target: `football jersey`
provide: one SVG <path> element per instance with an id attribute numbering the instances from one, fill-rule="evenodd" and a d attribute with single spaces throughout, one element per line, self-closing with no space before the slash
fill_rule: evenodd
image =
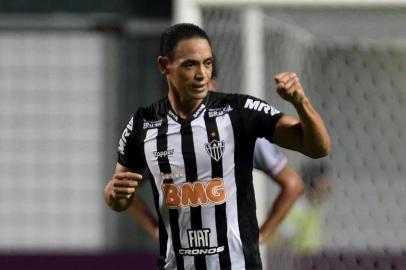
<path id="1" fill-rule="evenodd" d="M 275 146 L 267 140 L 263 138 L 258 138 L 255 144 L 253 163 L 253 167 L 264 172 L 272 177 L 278 174 L 286 165 L 288 161 L 287 157 L 281 152 L 277 150 Z"/>
<path id="2" fill-rule="evenodd" d="M 262 269 L 258 243 L 259 231 L 256 215 L 256 207 L 252 177 L 254 144 L 258 137 L 264 137 L 272 141 L 275 126 L 282 113 L 264 101 L 247 95 L 227 94 L 216 92 L 209 92 L 198 108 L 186 119 L 178 117 L 174 112 L 167 97 L 147 107 L 141 108 L 132 116 L 121 137 L 118 150 L 118 162 L 128 168 L 140 170 L 146 167 L 149 171 L 159 223 L 160 258 L 158 264 L 160 269 L 236 269 Z"/>

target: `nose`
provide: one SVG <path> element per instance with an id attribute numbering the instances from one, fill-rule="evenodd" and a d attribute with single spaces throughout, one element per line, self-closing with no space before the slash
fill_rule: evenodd
<path id="1" fill-rule="evenodd" d="M 206 73 L 206 69 L 204 65 L 200 65 L 197 69 L 196 71 L 195 78 L 195 79 L 199 81 L 203 81 L 205 79 Z"/>

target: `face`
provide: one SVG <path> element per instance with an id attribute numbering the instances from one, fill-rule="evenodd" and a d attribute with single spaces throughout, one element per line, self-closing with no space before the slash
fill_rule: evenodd
<path id="1" fill-rule="evenodd" d="M 160 62 L 161 70 L 167 76 L 169 87 L 169 91 L 173 91 L 176 96 L 179 97 L 181 101 L 187 101 L 203 99 L 207 94 L 212 71 L 212 67 L 213 57 L 210 45 L 206 39 L 200 38 L 191 38 L 179 41 L 173 52 L 173 57 L 170 61 L 166 56 L 166 60 L 161 58 Z M 166 68 L 163 69 L 163 63 Z"/>

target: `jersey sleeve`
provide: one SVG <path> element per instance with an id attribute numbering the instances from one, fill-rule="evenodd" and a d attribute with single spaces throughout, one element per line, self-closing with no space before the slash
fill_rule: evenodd
<path id="1" fill-rule="evenodd" d="M 281 152 L 276 149 L 276 147 L 267 140 L 262 138 L 256 140 L 254 152 L 253 167 L 262 171 L 272 177 L 278 174 L 286 165 L 288 161 L 287 157 Z"/>
<path id="2" fill-rule="evenodd" d="M 139 123 L 142 121 L 140 110 L 138 112 L 132 115 L 128 123 L 124 129 L 121 136 L 119 140 L 118 151 L 118 163 L 128 168 L 135 169 L 143 169 L 146 165 L 145 156 L 143 152 L 143 142 L 139 140 L 142 135 L 142 129 Z"/>
<path id="3" fill-rule="evenodd" d="M 263 137 L 267 138 L 271 142 L 273 142 L 273 136 L 275 128 L 277 121 L 284 115 L 274 107 L 270 105 L 265 101 L 251 96 L 245 95 L 241 95 L 238 99 L 238 105 L 242 122 L 243 125 L 248 136 L 254 138 Z"/>

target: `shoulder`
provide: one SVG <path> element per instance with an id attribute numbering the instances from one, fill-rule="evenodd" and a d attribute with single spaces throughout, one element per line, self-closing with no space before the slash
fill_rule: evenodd
<path id="1" fill-rule="evenodd" d="M 247 95 L 243 94 L 231 93 L 227 93 L 221 92 L 215 91 L 217 92 L 211 92 L 209 93 L 209 97 L 208 104 L 211 105 L 218 105 L 226 103 L 230 104 L 239 105 L 244 105 L 248 99 L 253 100 L 258 100 L 257 98 Z"/>
<path id="2" fill-rule="evenodd" d="M 137 114 L 147 120 L 152 120 L 167 114 L 168 110 L 168 99 L 169 98 L 165 97 L 149 105 L 144 107 L 140 107 L 136 112 L 135 114 Z"/>
<path id="3" fill-rule="evenodd" d="M 163 98 L 147 106 L 142 107 L 138 108 L 135 112 L 132 113 L 130 122 L 131 120 L 137 128 L 146 129 L 150 128 L 157 127 L 162 123 L 162 119 L 166 119 L 166 117 L 168 110 L 167 102 L 167 98 Z"/>

